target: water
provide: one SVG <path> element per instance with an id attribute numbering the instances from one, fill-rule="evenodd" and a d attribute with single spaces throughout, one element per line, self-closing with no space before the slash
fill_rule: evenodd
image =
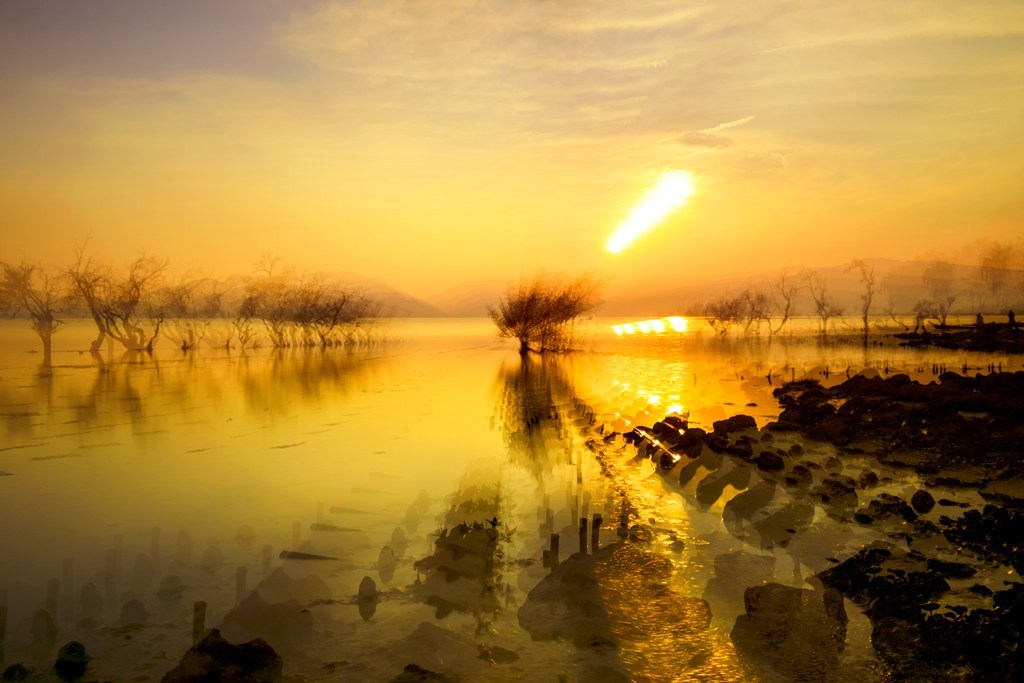
<path id="1" fill-rule="evenodd" d="M 292 612 L 223 630 L 267 636 L 284 655 L 285 671 L 316 680 L 391 680 L 407 662 L 480 680 L 615 680 L 623 671 L 634 680 L 775 680 L 772 667 L 738 655 L 728 635 L 747 587 L 767 578 L 800 587 L 834 552 L 873 540 L 870 530 L 838 528 L 817 508 L 805 534 L 787 549 L 763 547 L 749 525 L 725 523 L 725 505 L 743 489 L 728 484 L 713 497 L 697 486 L 707 470 L 683 485 L 658 475 L 619 440 L 602 437 L 681 412 L 699 427 L 738 413 L 753 415 L 760 426 L 779 414 L 770 392 L 783 380 L 812 376 L 831 384 L 866 368 L 886 375 L 902 371 L 927 381 L 942 369 L 979 371 L 994 363 L 1020 367 L 1020 358 L 900 349 L 889 340 L 864 347 L 851 329 L 837 341 L 818 343 L 805 320 L 789 338 L 718 338 L 692 320 L 688 330 L 615 335 L 610 325 L 628 321 L 595 321 L 579 330 L 589 352 L 524 364 L 512 343 L 497 340 L 487 320 L 390 320 L 383 343 L 351 350 L 200 350 L 191 354 L 160 347 L 153 355 L 127 354 L 110 347 L 90 356 L 91 323 L 74 321 L 56 336 L 52 368 L 39 368 L 38 342 L 21 320 L 0 322 L 0 590 L 7 593 L 6 661 L 32 659 L 32 615 L 44 605 L 56 612 L 57 645 L 78 638 L 94 657 L 92 670 L 98 678 L 159 680 L 191 645 L 194 602 L 207 602 L 206 627 L 219 626 L 237 604 L 241 566 L 247 591 L 264 579 L 268 546 L 274 575 L 261 594 L 298 599 Z M 617 557 L 596 567 L 605 574 L 603 604 L 619 647 L 577 647 L 570 640 L 536 641 L 520 624 L 516 613 L 549 570 L 541 562 L 552 532 L 561 533 L 561 560 L 577 549 L 576 521 L 602 513 L 601 545 L 613 543 L 624 501 L 653 533 L 649 550 L 672 564 L 652 593 L 642 559 Z M 492 519 L 495 562 L 445 581 L 421 561 L 434 555 L 438 534 L 463 522 L 487 528 Z M 860 681 L 875 675 L 864 618 L 847 602 L 851 619 L 844 654 L 825 678 Z M 722 595 L 713 592 L 716 559 L 732 551 L 775 559 L 770 573 L 733 576 Z M 707 630 L 679 604 L 707 595 L 714 618 Z M 80 595 L 90 581 L 104 600 L 91 622 Z M 148 612 L 142 627 L 121 619 L 121 609 L 136 598 Z M 355 597 L 367 575 L 381 594 L 372 608 Z M 896 471 L 887 484 L 895 491 L 913 490 L 914 476 Z M 181 591 L 157 598 L 158 583 L 171 574 L 181 580 Z M 299 551 L 333 558 L 319 561 L 281 560 L 280 551 Z"/>

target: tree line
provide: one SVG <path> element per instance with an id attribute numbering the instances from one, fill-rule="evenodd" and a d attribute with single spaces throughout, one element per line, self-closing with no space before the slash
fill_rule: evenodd
<path id="1" fill-rule="evenodd" d="M 168 274 L 168 260 L 143 255 L 119 268 L 88 255 L 84 248 L 77 248 L 69 265 L 53 270 L 25 262 L 16 264 L 0 261 L 0 310 L 8 315 L 23 315 L 41 340 L 45 365 L 50 363 L 53 338 L 68 317 L 89 317 L 96 325 L 96 336 L 90 344 L 90 352 L 97 352 L 106 341 L 130 351 L 151 352 L 162 335 L 184 351 L 195 349 L 204 339 L 224 348 L 252 348 L 268 344 L 274 347 L 334 347 L 366 343 L 373 339 L 373 321 L 384 313 L 382 303 L 363 292 L 314 276 L 306 276 L 269 256 L 263 256 L 232 299 L 223 283 L 200 279 L 172 281 Z M 230 321 L 215 331 L 210 327 L 213 319 Z"/>
<path id="2" fill-rule="evenodd" d="M 735 329 L 747 333 L 779 334 L 797 312 L 797 302 L 809 303 L 821 334 L 827 334 L 830 321 L 843 315 L 856 315 L 861 323 L 861 332 L 866 338 L 873 318 L 877 324 L 893 324 L 908 330 L 923 329 L 926 322 L 944 328 L 954 313 L 991 313 L 1006 314 L 1013 305 L 1024 303 L 1024 271 L 1016 267 L 1024 258 L 1024 247 L 1005 243 L 991 243 L 981 250 L 978 266 L 965 266 L 940 258 L 929 260 L 923 268 L 917 290 L 925 294 L 911 304 L 897 305 L 895 282 L 877 276 L 874 266 L 861 259 L 853 259 L 843 271 L 855 275 L 859 283 L 859 304 L 850 311 L 836 297 L 829 282 L 821 272 L 813 269 L 784 270 L 774 279 L 759 285 L 750 285 L 738 293 L 726 293 L 699 307 L 694 313 L 705 316 L 709 325 L 721 335 Z M 913 329 L 905 318 L 908 314 L 913 319 Z"/>

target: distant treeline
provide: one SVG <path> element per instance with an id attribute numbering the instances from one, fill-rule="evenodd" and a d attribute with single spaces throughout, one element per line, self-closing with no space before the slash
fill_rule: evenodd
<path id="1" fill-rule="evenodd" d="M 983 250 L 978 266 L 963 266 L 944 260 L 932 260 L 924 267 L 920 283 L 925 297 L 918 299 L 909 310 L 897 308 L 894 288 L 876 278 L 875 267 L 863 260 L 854 258 L 844 270 L 857 276 L 860 286 L 859 303 L 855 310 L 847 310 L 835 297 L 826 278 L 818 270 L 783 270 L 774 280 L 745 288 L 737 293 L 726 293 L 685 313 L 707 317 L 709 325 L 722 335 L 734 330 L 754 334 L 765 332 L 771 336 L 782 332 L 791 318 L 799 313 L 798 304 L 810 304 L 810 313 L 818 319 L 820 333 L 826 334 L 833 319 L 845 315 L 855 315 L 861 320 L 863 335 L 869 334 L 870 325 L 921 329 L 927 324 L 946 326 L 949 316 L 957 314 L 1005 315 L 1016 306 L 1020 309 L 1024 303 L 1024 271 L 1017 267 L 1024 259 L 1024 249 L 1018 244 L 991 243 Z"/>

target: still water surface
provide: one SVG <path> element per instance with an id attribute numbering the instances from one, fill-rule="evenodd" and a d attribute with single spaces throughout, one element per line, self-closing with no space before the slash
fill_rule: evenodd
<path id="1" fill-rule="evenodd" d="M 41 371 L 35 338 L 23 321 L 0 323 L 0 594 L 7 592 L 6 662 L 33 658 L 33 615 L 44 606 L 56 613 L 57 645 L 75 638 L 87 644 L 96 677 L 121 680 L 160 680 L 191 644 L 194 601 L 207 602 L 206 627 L 217 627 L 238 602 L 241 567 L 248 590 L 265 578 L 268 546 L 275 579 L 317 577 L 306 591 L 293 581 L 278 592 L 308 610 L 294 628 L 257 622 L 248 631 L 276 637 L 288 673 L 312 680 L 391 680 L 409 662 L 475 680 L 776 680 L 772 668 L 738 656 L 728 636 L 747 586 L 768 578 L 802 587 L 831 551 L 873 540 L 865 530 L 837 530 L 819 513 L 804 544 L 766 549 L 723 521 L 723 507 L 738 490 L 728 487 L 710 501 L 638 464 L 620 440 L 601 437 L 680 412 L 699 427 L 740 412 L 754 416 L 760 427 L 779 413 L 770 391 L 782 380 L 812 376 L 831 383 L 866 368 L 930 379 L 942 367 L 979 369 L 1013 359 L 917 351 L 850 340 L 820 344 L 809 333 L 781 339 L 718 339 L 691 320 L 690 330 L 615 335 L 609 321 L 596 321 L 581 332 L 590 350 L 562 358 L 521 361 L 514 344 L 496 339 L 488 320 L 394 320 L 385 324 L 388 342 L 351 350 L 200 350 L 189 354 L 163 347 L 152 354 L 84 353 L 93 330 L 77 321 L 56 335 L 52 371 Z M 666 589 L 681 598 L 708 598 L 714 618 L 707 631 L 645 596 L 637 571 L 623 571 L 605 581 L 605 609 L 614 622 L 618 649 L 532 639 L 516 618 L 530 591 L 549 573 L 541 561 L 552 532 L 561 533 L 561 559 L 578 549 L 575 520 L 596 513 L 617 521 L 625 500 L 654 532 L 651 549 L 673 563 Z M 477 584 L 434 587 L 420 561 L 432 554 L 442 528 L 497 521 L 499 562 Z M 840 665 L 821 679 L 862 680 L 875 676 L 865 620 L 848 602 L 851 621 Z M 768 575 L 739 576 L 725 599 L 710 595 L 716 558 L 735 551 L 774 558 Z M 372 577 L 381 596 L 369 618 L 356 599 L 360 581 Z M 92 615 L 81 594 L 91 581 L 104 600 Z M 147 612 L 142 627 L 121 612 L 135 598 Z M 160 582 L 172 575 L 182 581 L 180 592 L 157 598 Z M 322 561 L 281 560 L 281 550 L 330 556 Z M 899 490 L 917 486 L 911 475 L 896 473 L 890 485 Z M 601 536 L 604 545 L 618 540 L 610 522 Z"/>

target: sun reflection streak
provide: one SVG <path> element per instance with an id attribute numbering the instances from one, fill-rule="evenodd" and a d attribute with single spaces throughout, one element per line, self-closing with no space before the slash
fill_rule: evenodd
<path id="1" fill-rule="evenodd" d="M 677 209 L 684 205 L 689 197 L 694 193 L 693 177 L 689 172 L 681 170 L 670 170 L 661 174 L 653 186 L 642 197 L 608 240 L 606 247 L 609 252 L 619 253 Z"/>
<path id="2" fill-rule="evenodd" d="M 671 316 L 663 318 L 656 318 L 628 323 L 623 323 L 610 326 L 613 332 L 619 336 L 626 334 L 634 334 L 639 331 L 644 334 L 663 334 L 667 332 L 683 333 L 688 331 L 688 320 L 680 316 Z"/>

